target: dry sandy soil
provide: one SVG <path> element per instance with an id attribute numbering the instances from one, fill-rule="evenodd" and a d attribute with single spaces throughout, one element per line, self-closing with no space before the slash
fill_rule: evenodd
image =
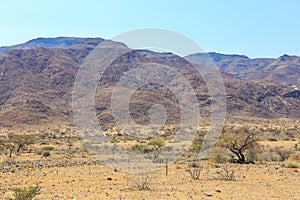
<path id="1" fill-rule="evenodd" d="M 260 161 L 255 164 L 225 164 L 230 172 L 234 170 L 235 176 L 234 180 L 225 180 L 222 175 L 224 175 L 224 165 L 220 164 L 216 164 L 209 161 L 201 161 L 202 169 L 199 180 L 192 180 L 190 174 L 187 170 L 191 169 L 187 162 L 181 161 L 169 165 L 169 173 L 166 175 L 165 169 L 146 174 L 149 190 L 139 190 L 136 185 L 140 182 L 141 175 L 137 174 L 130 174 L 115 170 L 94 161 L 96 159 L 95 155 L 78 153 L 73 157 L 68 157 L 64 154 L 56 155 L 54 154 L 49 157 L 44 157 L 35 153 L 24 153 L 17 156 L 13 155 L 14 161 L 22 161 L 29 160 L 33 162 L 37 160 L 47 163 L 61 163 L 50 167 L 44 166 L 39 168 L 33 167 L 29 164 L 23 166 L 22 170 L 12 168 L 7 172 L 3 172 L 3 168 L 0 167 L 0 199 L 12 200 L 11 188 L 33 186 L 37 184 L 42 187 L 41 193 L 33 199 L 38 200 L 65 200 L 69 199 L 94 200 L 138 200 L 173 199 L 182 200 L 187 199 L 191 200 L 210 199 L 300 199 L 300 168 L 284 168 L 282 162 Z M 260 143 L 266 147 L 273 147 L 294 148 L 295 144 L 299 143 L 299 139 L 297 135 L 293 140 L 285 141 L 267 141 L 268 137 Z M 3 154 L 0 157 L 0 163 L 7 162 L 7 156 Z M 67 151 L 60 146 L 54 146 L 56 150 L 60 150 Z M 34 145 L 34 150 L 43 147 Z M 286 126 L 291 127 L 288 123 L 281 123 Z M 79 147 L 79 144 L 75 144 L 72 148 Z M 258 128 L 266 126 L 257 124 Z M 62 147 L 67 148 L 67 146 L 63 143 Z"/>
<path id="2" fill-rule="evenodd" d="M 34 198 L 37 199 L 92 199 L 168 199 L 274 199 L 300 199 L 300 169 L 291 169 L 282 167 L 280 163 L 273 162 L 244 165 L 232 164 L 228 164 L 229 169 L 235 171 L 235 180 L 230 181 L 221 179 L 222 165 L 217 165 L 211 162 L 203 161 L 203 168 L 199 180 L 192 180 L 187 170 L 187 164 L 173 163 L 169 168 L 169 174 L 166 176 L 164 169 L 148 174 L 149 184 L 149 190 L 138 190 L 135 184 L 140 175 L 128 174 L 116 171 L 100 164 L 96 165 L 88 165 L 38 169 L 28 167 L 27 169 L 19 171 L 4 173 L 0 173 L 1 199 L 8 199 L 12 196 L 8 188 L 15 187 L 27 187 L 38 183 L 42 188 L 42 193 Z"/>

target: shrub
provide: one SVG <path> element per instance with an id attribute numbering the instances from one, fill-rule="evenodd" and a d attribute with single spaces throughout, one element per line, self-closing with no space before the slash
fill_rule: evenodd
<path id="1" fill-rule="evenodd" d="M 50 156 L 50 152 L 49 151 L 45 151 L 44 153 L 43 151 L 43 156 L 45 157 L 49 157 Z"/>
<path id="2" fill-rule="evenodd" d="M 227 154 L 225 150 L 219 147 L 215 147 L 209 155 L 209 160 L 215 163 L 223 163 L 228 162 L 229 158 L 228 156 L 227 158 Z"/>
<path id="3" fill-rule="evenodd" d="M 300 163 L 296 161 L 290 160 L 288 160 L 284 162 L 284 167 L 289 168 L 300 168 Z"/>
<path id="4" fill-rule="evenodd" d="M 46 151 L 50 151 L 54 150 L 54 147 L 50 146 L 43 147 L 43 150 Z"/>
<path id="5" fill-rule="evenodd" d="M 156 139 L 151 139 L 153 140 L 149 141 L 148 145 L 152 147 L 153 149 L 153 150 L 157 151 L 164 147 L 165 143 L 164 140 L 163 140 L 160 138 L 154 138 Z"/>
<path id="6" fill-rule="evenodd" d="M 236 176 L 235 178 L 235 169 L 230 169 L 228 165 L 225 164 L 221 166 L 221 170 L 217 172 L 220 174 L 222 180 L 232 181 L 235 180 Z"/>
<path id="7" fill-rule="evenodd" d="M 203 166 L 202 166 L 196 162 L 193 162 L 189 164 L 189 168 L 186 170 L 190 175 L 192 180 L 199 180 L 200 178 L 201 171 L 203 170 Z"/>
<path id="8" fill-rule="evenodd" d="M 143 153 L 147 153 L 152 151 L 153 150 L 149 147 L 143 144 L 136 144 L 134 145 L 130 148 L 134 151 L 139 151 Z"/>
<path id="9" fill-rule="evenodd" d="M 67 154 L 65 155 L 67 159 L 71 159 L 76 157 L 75 154 Z"/>
<path id="10" fill-rule="evenodd" d="M 200 152 L 202 145 L 203 144 L 200 144 L 192 146 L 191 151 L 191 152 L 198 153 Z"/>
<path id="11" fill-rule="evenodd" d="M 292 152 L 291 150 L 278 147 L 276 147 L 275 150 L 277 154 L 281 157 L 282 161 L 283 161 L 287 160 L 292 153 Z"/>
<path id="12" fill-rule="evenodd" d="M 12 188 L 11 191 L 13 192 L 13 196 L 14 195 L 16 200 L 32 200 L 35 196 L 39 194 L 41 190 L 41 187 L 37 185 L 35 186 L 30 186 L 28 189 L 24 188 Z"/>
<path id="13" fill-rule="evenodd" d="M 137 174 L 136 176 L 130 179 L 130 180 L 133 185 L 133 187 L 139 190 L 148 190 L 150 189 L 151 177 L 149 175 L 145 174 Z"/>
<path id="14" fill-rule="evenodd" d="M 291 160 L 300 162 L 300 152 L 294 152 L 294 153 L 290 155 L 288 160 Z"/>
<path id="15" fill-rule="evenodd" d="M 273 154 L 271 158 L 271 160 L 275 162 L 279 162 L 283 160 L 282 159 L 281 156 L 277 154 Z"/>

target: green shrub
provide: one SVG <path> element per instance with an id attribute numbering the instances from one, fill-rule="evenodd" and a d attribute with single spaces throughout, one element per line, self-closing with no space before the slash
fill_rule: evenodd
<path id="1" fill-rule="evenodd" d="M 65 155 L 67 159 L 71 159 L 76 157 L 75 154 L 67 154 Z"/>
<path id="2" fill-rule="evenodd" d="M 279 162 L 283 160 L 282 159 L 281 156 L 277 154 L 273 154 L 271 158 L 271 160 L 275 162 Z"/>
<path id="3" fill-rule="evenodd" d="M 35 186 L 31 186 L 27 189 L 28 188 L 12 188 L 11 191 L 13 192 L 13 196 L 14 195 L 16 200 L 31 200 L 37 195 L 40 193 L 41 187 L 37 185 Z"/>
<path id="4" fill-rule="evenodd" d="M 50 146 L 43 147 L 43 150 L 46 151 L 50 151 L 54 150 L 54 147 Z"/>
<path id="5" fill-rule="evenodd" d="M 191 152 L 198 153 L 200 152 L 202 145 L 203 144 L 200 144 L 192 146 L 191 151 Z"/>
<path id="6" fill-rule="evenodd" d="M 289 168 L 300 168 L 300 163 L 296 161 L 290 160 L 288 160 L 284 162 L 284 167 Z"/>
<path id="7" fill-rule="evenodd" d="M 130 148 L 134 151 L 139 151 L 143 153 L 147 153 L 152 151 L 153 150 L 149 147 L 143 144 L 136 144 L 134 145 Z"/>
<path id="8" fill-rule="evenodd" d="M 155 151 L 159 150 L 165 146 L 165 144 L 164 140 L 163 140 L 160 138 L 156 138 L 152 139 L 151 141 L 149 141 L 148 145 L 152 147 L 154 151 L 155 149 Z"/>

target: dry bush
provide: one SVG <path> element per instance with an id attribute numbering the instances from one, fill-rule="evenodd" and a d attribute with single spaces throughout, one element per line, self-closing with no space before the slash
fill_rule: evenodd
<path id="1" fill-rule="evenodd" d="M 222 166 L 221 164 L 221 168 L 218 172 L 219 176 L 220 175 L 222 180 L 230 181 L 234 181 L 236 178 L 235 173 L 235 169 L 231 168 L 230 168 L 228 164 L 223 164 Z"/>
<path id="2" fill-rule="evenodd" d="M 209 154 L 209 160 L 215 163 L 224 163 L 228 162 L 229 159 L 228 154 L 225 149 L 224 149 L 220 147 L 215 147 Z"/>
<path id="3" fill-rule="evenodd" d="M 193 162 L 189 164 L 189 168 L 186 170 L 189 174 L 192 180 L 199 180 L 200 178 L 201 173 L 203 169 L 203 166 L 196 162 Z"/>
<path id="4" fill-rule="evenodd" d="M 281 147 L 276 147 L 275 150 L 276 154 L 277 154 L 281 157 L 281 161 L 284 161 L 288 159 L 293 152 L 293 151 L 289 149 L 279 148 Z"/>
<path id="5" fill-rule="evenodd" d="M 288 160 L 292 160 L 300 162 L 300 152 L 298 151 L 296 153 L 295 151 L 292 155 L 291 153 Z"/>
<path id="6" fill-rule="evenodd" d="M 152 178 L 151 177 L 149 174 L 137 174 L 133 177 L 132 177 L 129 179 L 133 188 L 140 190 L 150 190 L 150 186 Z"/>

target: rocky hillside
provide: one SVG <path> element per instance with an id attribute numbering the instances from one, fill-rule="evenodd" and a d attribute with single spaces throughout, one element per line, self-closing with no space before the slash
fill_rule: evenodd
<path id="1" fill-rule="evenodd" d="M 102 39 L 89 39 L 59 38 L 57 39 L 43 39 L 41 43 L 36 40 L 28 42 L 35 45 L 25 47 L 21 45 L 21 49 L 16 46 L 8 48 L 5 53 L 0 54 L 0 127 L 12 127 L 26 125 L 73 124 L 72 111 L 72 91 L 75 78 L 80 65 L 91 50 L 103 41 Z M 228 117 L 237 115 L 242 116 L 253 116 L 271 118 L 277 117 L 300 118 L 300 94 L 288 86 L 277 83 L 256 81 L 242 80 L 229 74 L 223 73 L 227 96 L 227 107 Z M 116 59 L 107 69 L 99 82 L 96 94 L 96 109 L 99 122 L 104 126 L 108 124 L 114 124 L 111 108 L 111 96 L 116 84 L 124 74 L 138 65 L 145 63 L 157 63 L 170 66 L 180 71 L 191 84 L 196 92 L 202 116 L 207 116 L 212 102 L 205 84 L 201 77 L 195 73 L 192 65 L 185 59 L 169 53 L 159 53 L 142 50 L 133 50 Z M 149 123 L 149 108 L 154 104 L 160 104 L 167 109 L 167 123 L 173 124 L 178 122 L 180 118 L 178 101 L 172 91 L 158 85 L 149 85 L 136 91 L 130 100 L 130 114 L 137 123 L 144 124 Z M 246 57 L 237 56 L 237 64 L 242 60 L 250 60 Z M 268 66 L 275 62 L 266 60 Z M 49 46 L 45 45 L 50 40 Z"/>
<path id="2" fill-rule="evenodd" d="M 98 38 L 85 38 L 67 37 L 60 37 L 56 38 L 40 38 L 34 39 L 22 44 L 16 44 L 18 45 L 0 47 L 0 54 L 6 52 L 10 50 L 19 49 L 28 49 L 43 48 L 41 47 L 48 48 L 68 48 L 73 47 L 80 44 L 85 43 L 88 41 L 96 41 L 100 42 L 104 39 Z"/>
<path id="3" fill-rule="evenodd" d="M 216 64 L 220 71 L 230 74 L 236 77 L 241 78 L 245 80 L 259 80 L 275 82 L 288 85 L 293 87 L 294 86 L 300 88 L 300 57 L 294 56 L 284 55 L 276 59 L 266 58 L 261 58 L 251 59 L 245 56 L 239 55 L 227 55 L 215 53 L 208 53 L 212 59 Z M 187 60 L 201 64 L 205 64 L 206 60 L 204 54 L 196 53 L 185 57 Z"/>

